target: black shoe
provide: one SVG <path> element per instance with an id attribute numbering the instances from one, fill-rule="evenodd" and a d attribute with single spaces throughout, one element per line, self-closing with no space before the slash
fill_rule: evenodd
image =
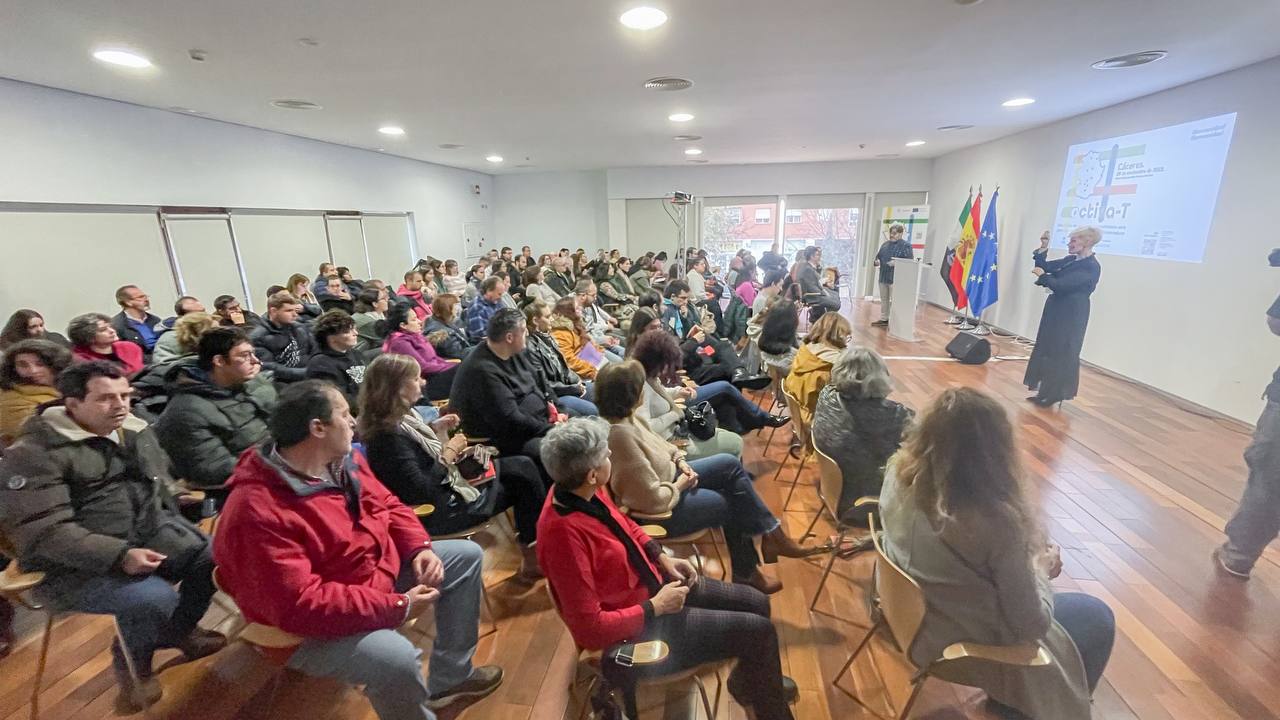
<path id="1" fill-rule="evenodd" d="M 1028 401 L 1042 408 L 1047 408 L 1053 405 L 1062 402 L 1060 401 L 1047 398 L 1037 395 L 1033 396 L 1026 397 Z"/>
<path id="2" fill-rule="evenodd" d="M 775 428 L 783 427 L 790 421 L 790 417 L 773 414 L 769 414 L 764 422 L 764 427 Z"/>
<path id="3" fill-rule="evenodd" d="M 871 323 L 872 327 L 884 326 L 888 326 L 888 320 L 876 320 Z"/>
<path id="4" fill-rule="evenodd" d="M 457 701 L 468 698 L 482 698 L 492 693 L 503 683 L 503 672 L 501 668 L 495 665 L 474 667 L 471 677 L 467 680 L 443 692 L 430 696 L 426 703 L 427 707 L 432 710 L 440 710 Z"/>
<path id="5" fill-rule="evenodd" d="M 726 684 L 730 695 L 744 707 L 750 706 L 750 703 L 746 702 L 746 688 L 742 687 L 742 683 L 736 680 L 741 676 L 735 675 L 730 676 L 729 680 Z M 798 687 L 794 680 L 788 676 L 784 675 L 781 677 L 784 698 L 788 704 L 794 704 L 798 699 Z"/>
<path id="6" fill-rule="evenodd" d="M 197 628 L 175 645 L 189 660 L 196 660 L 213 654 L 227 646 L 227 638 L 219 632 Z"/>
<path id="7" fill-rule="evenodd" d="M 160 682 L 154 677 L 139 678 L 136 683 L 130 680 L 121 687 L 115 702 L 115 711 L 117 715 L 131 715 L 139 713 L 159 701 L 163 694 L 163 688 Z"/>
<path id="8" fill-rule="evenodd" d="M 749 375 L 744 369 L 740 369 L 734 373 L 730 382 L 740 390 L 761 390 L 769 386 L 772 381 L 768 375 Z"/>

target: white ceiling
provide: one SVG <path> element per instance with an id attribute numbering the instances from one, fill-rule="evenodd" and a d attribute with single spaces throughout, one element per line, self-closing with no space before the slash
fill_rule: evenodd
<path id="1" fill-rule="evenodd" d="M 672 134 L 695 133 L 712 164 L 860 159 L 887 153 L 929 157 L 1280 55 L 1280 2 L 1267 0 L 989 0 L 966 8 L 948 0 L 461 0 L 164 0 L 1 0 L 0 5 L 0 76 L 160 108 L 187 107 L 211 118 L 486 172 L 518 172 L 521 163 L 545 170 L 684 164 L 686 159 Z M 132 71 L 99 64 L 89 54 L 101 46 L 133 46 L 156 64 L 150 71 Z M 629 31 L 616 21 L 621 11 L 646 2 L 666 10 L 671 21 L 653 32 Z M 1103 57 L 1149 49 L 1169 50 L 1168 59 L 1138 69 L 1102 72 L 1089 67 Z M 645 91 L 643 81 L 658 74 L 692 78 L 694 88 L 673 94 Z M 324 105 L 321 111 L 284 111 L 268 105 L 275 98 L 304 98 Z M 1039 101 L 1019 110 L 1003 109 L 1000 102 L 1024 94 Z M 408 133 L 398 140 L 376 131 L 387 122 L 402 125 Z M 671 124 L 666 116 L 678 110 L 697 114 L 691 123 Z M 977 125 L 973 130 L 941 134 L 935 127 L 961 123 Z M 203 64 L 187 57 L 193 47 L 209 52 Z M 506 156 L 502 167 L 484 162 L 490 152 Z M 438 150 L 440 143 L 462 143 L 461 150 Z M 904 148 L 913 138 L 929 141 L 924 147 Z M 306 36 L 320 41 L 314 48 L 296 42 Z"/>

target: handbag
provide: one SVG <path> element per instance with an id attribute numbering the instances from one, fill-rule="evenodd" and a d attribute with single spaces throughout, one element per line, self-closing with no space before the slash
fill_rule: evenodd
<path id="1" fill-rule="evenodd" d="M 718 425 L 717 417 L 714 409 L 707 400 L 693 405 L 689 405 L 685 410 L 683 423 L 691 436 L 698 440 L 706 441 L 712 439 L 716 432 Z"/>

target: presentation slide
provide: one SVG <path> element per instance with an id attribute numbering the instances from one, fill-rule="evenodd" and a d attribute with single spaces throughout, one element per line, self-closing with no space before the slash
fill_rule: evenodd
<path id="1" fill-rule="evenodd" d="M 1097 253 L 1198 263 L 1202 260 L 1237 114 L 1233 113 L 1129 135 L 1073 145 L 1068 151 L 1050 246 L 1065 249 L 1069 233 L 1078 226 L 1095 225 L 1103 230 L 1103 239 L 1095 249 Z"/>

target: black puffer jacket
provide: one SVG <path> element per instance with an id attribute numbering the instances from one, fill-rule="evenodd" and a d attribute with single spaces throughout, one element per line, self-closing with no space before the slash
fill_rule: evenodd
<path id="1" fill-rule="evenodd" d="M 191 363 L 181 363 L 173 367 L 165 377 L 169 401 L 156 424 L 156 433 L 161 444 L 173 460 L 175 472 L 191 486 L 209 489 L 220 488 L 230 476 L 240 453 L 265 439 L 268 434 L 267 420 L 276 402 L 276 390 L 264 375 L 256 376 L 241 388 L 226 388 L 213 384 L 204 372 Z"/>
<path id="2" fill-rule="evenodd" d="M 305 378 L 308 361 L 316 352 L 316 348 L 314 338 L 305 325 L 296 322 L 292 325 L 282 326 L 265 319 L 250 333 L 250 340 L 265 369 L 271 371 L 277 383 L 297 382 Z"/>
<path id="3" fill-rule="evenodd" d="M 830 456 L 842 470 L 843 488 L 836 512 L 844 523 L 866 526 L 866 509 L 852 509 L 853 501 L 864 495 L 878 495 L 882 486 L 885 464 L 898 448 L 914 415 L 913 411 L 897 402 L 882 398 L 855 398 L 841 394 L 834 385 L 829 384 L 820 391 L 813 421 L 814 442 L 822 451 Z"/>
<path id="4" fill-rule="evenodd" d="M 360 352 L 354 349 L 342 352 L 328 348 L 311 357 L 306 370 L 306 378 L 325 380 L 335 385 L 348 401 L 352 415 L 357 414 L 356 405 L 359 389 L 365 377 L 366 364 Z"/>
<path id="5" fill-rule="evenodd" d="M 21 440 L 9 448 L 0 463 L 0 529 L 18 548 L 18 559 L 24 569 L 47 573 L 40 589 L 57 600 L 73 603 L 89 578 L 120 573 L 119 563 L 127 549 L 145 546 L 168 556 L 160 570 L 163 577 L 167 568 L 182 567 L 207 549 L 208 539 L 178 514 L 169 489 L 173 484 L 168 458 L 147 423 L 134 416 L 127 417 L 121 429 L 110 437 L 97 436 L 82 429 L 67 414 L 65 407 L 54 406 L 29 419 Z"/>

